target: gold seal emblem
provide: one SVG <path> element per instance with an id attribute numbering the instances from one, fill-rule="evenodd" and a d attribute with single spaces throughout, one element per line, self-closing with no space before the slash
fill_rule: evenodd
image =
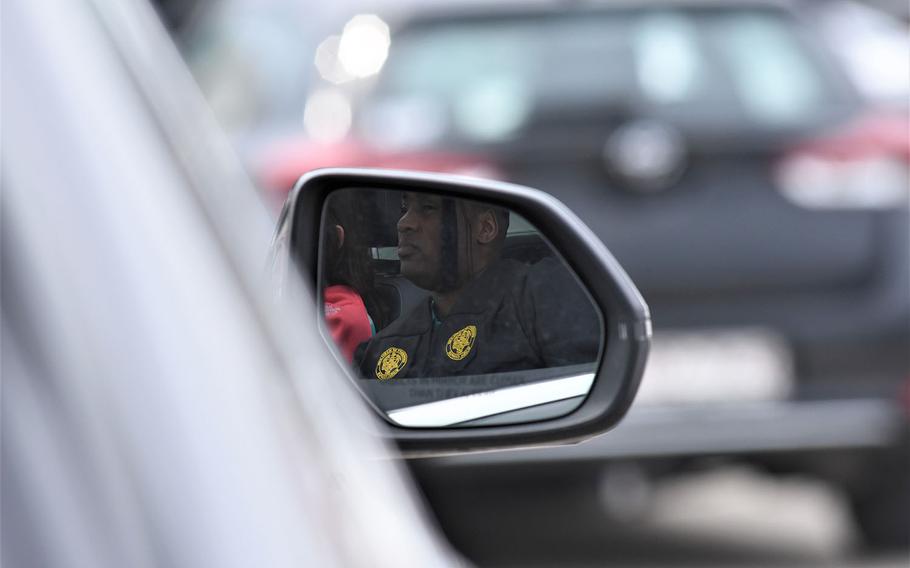
<path id="1" fill-rule="evenodd" d="M 477 333 L 477 328 L 473 325 L 469 325 L 454 333 L 448 340 L 446 346 L 446 355 L 451 359 L 457 361 L 463 360 L 470 353 L 475 341 Z"/>
<path id="2" fill-rule="evenodd" d="M 376 377 L 381 380 L 391 379 L 398 374 L 408 361 L 407 353 L 402 349 L 395 347 L 391 347 L 382 352 L 378 360 L 375 370 Z"/>

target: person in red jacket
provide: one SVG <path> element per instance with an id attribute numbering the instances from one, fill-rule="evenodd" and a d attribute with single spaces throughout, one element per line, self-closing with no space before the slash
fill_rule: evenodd
<path id="1" fill-rule="evenodd" d="M 323 248 L 325 255 L 323 296 L 326 322 L 333 339 L 344 356 L 350 362 L 357 347 L 375 334 L 376 328 L 364 300 L 373 289 L 368 248 L 358 237 L 357 228 L 363 226 L 360 209 L 354 201 L 351 192 L 340 192 L 332 197 L 326 211 L 323 227 Z"/>
<path id="2" fill-rule="evenodd" d="M 375 332 L 374 326 L 361 296 L 351 287 L 341 284 L 337 284 L 327 287 L 324 291 L 325 313 L 326 321 L 333 338 L 346 359 L 350 362 L 357 347 L 361 343 L 370 339 Z"/>

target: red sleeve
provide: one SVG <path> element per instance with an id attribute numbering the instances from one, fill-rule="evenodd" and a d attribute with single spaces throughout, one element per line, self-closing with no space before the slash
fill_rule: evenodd
<path id="1" fill-rule="evenodd" d="M 340 285 L 327 287 L 324 293 L 325 303 L 325 317 L 330 331 L 335 342 L 347 360 L 352 361 L 354 352 L 361 343 L 370 339 L 372 333 L 369 317 L 362 299 L 352 288 Z"/>

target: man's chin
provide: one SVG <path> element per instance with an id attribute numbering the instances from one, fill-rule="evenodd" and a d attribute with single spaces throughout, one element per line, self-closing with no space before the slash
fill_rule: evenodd
<path id="1" fill-rule="evenodd" d="M 402 260 L 400 274 L 417 287 L 427 290 L 435 290 L 436 279 L 432 275 L 420 270 L 411 263 L 403 261 Z"/>

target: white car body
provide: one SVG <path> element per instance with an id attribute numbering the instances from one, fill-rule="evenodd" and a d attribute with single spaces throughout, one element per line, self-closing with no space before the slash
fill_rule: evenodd
<path id="1" fill-rule="evenodd" d="M 293 318 L 277 312 L 258 276 L 262 274 L 272 222 L 227 146 L 151 6 L 136 1 L 11 0 L 3 5 L 3 449 L 3 566 L 133 567 L 152 566 L 430 566 L 457 563 L 458 559 L 432 528 L 390 448 L 369 433 L 377 423 L 344 379 L 316 329 L 313 306 L 301 305 Z"/>

